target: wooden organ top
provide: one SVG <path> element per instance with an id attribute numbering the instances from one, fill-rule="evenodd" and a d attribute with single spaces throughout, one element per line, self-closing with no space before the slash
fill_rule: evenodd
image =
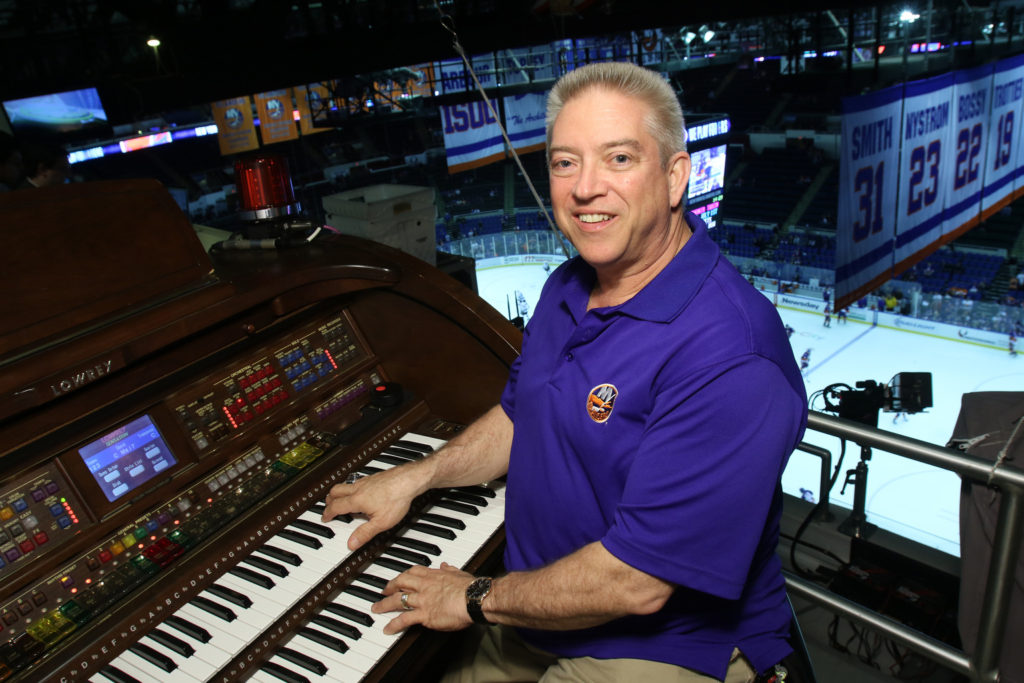
<path id="1" fill-rule="evenodd" d="M 168 193 L 154 181 L 86 183 L 0 194 L 8 261 L 0 336 L 0 681 L 93 681 L 99 670 L 239 562 L 252 548 L 323 499 L 327 491 L 409 432 L 445 439 L 496 402 L 521 339 L 514 327 L 455 280 L 411 256 L 369 241 L 336 236 L 291 250 L 222 252 L 210 258 Z M 208 680 L 244 680 L 325 601 L 333 597 L 389 543 L 384 535 L 331 570 L 232 660 L 210 672 Z M 404 651 L 417 646 L 410 633 L 366 677 L 385 679 Z M 491 557 L 501 540 L 498 532 L 480 549 L 469 568 Z M 370 401 L 379 384 L 393 391 L 389 401 Z"/>

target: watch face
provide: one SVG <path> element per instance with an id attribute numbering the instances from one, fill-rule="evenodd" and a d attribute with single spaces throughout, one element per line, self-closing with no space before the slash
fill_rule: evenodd
<path id="1" fill-rule="evenodd" d="M 487 578 L 479 578 L 474 580 L 467 589 L 467 598 L 473 600 L 480 600 L 488 594 L 491 588 L 491 579 Z"/>

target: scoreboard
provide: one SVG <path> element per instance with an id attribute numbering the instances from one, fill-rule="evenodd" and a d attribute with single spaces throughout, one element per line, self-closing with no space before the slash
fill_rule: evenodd
<path id="1" fill-rule="evenodd" d="M 720 116 L 694 123 L 687 127 L 687 145 L 691 160 L 691 171 L 687 197 L 687 208 L 703 220 L 711 230 L 718 224 L 718 216 L 723 198 L 726 175 L 726 141 L 730 128 L 730 120 L 726 117 Z"/>

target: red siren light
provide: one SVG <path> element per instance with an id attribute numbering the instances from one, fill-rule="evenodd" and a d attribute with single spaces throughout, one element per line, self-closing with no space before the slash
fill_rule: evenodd
<path id="1" fill-rule="evenodd" d="M 295 200 L 292 182 L 286 158 L 276 155 L 265 155 L 236 160 L 235 169 L 236 182 L 240 197 L 240 216 L 243 220 L 258 221 L 276 218 L 298 212 L 299 206 Z"/>

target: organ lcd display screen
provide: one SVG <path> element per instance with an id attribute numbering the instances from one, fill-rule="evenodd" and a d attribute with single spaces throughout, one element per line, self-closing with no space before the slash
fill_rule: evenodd
<path id="1" fill-rule="evenodd" d="M 148 415 L 144 415 L 79 449 L 80 456 L 108 500 L 112 502 L 131 492 L 177 463 L 174 457 L 159 431 Z"/>

